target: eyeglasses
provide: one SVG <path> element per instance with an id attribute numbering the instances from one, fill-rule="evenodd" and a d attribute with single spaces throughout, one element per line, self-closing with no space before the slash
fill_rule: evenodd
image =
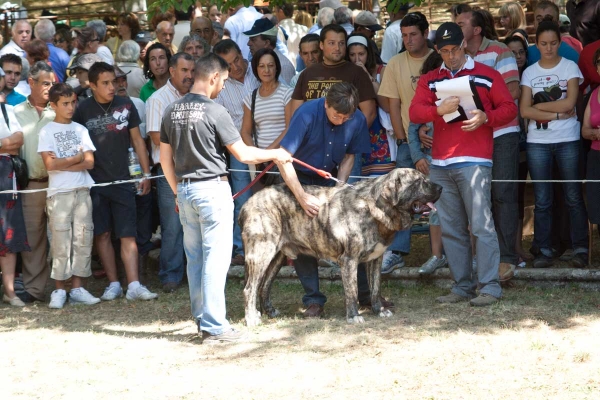
<path id="1" fill-rule="evenodd" d="M 99 38 L 95 38 L 95 39 L 90 40 L 90 42 L 100 42 L 100 39 Z"/>
<path id="2" fill-rule="evenodd" d="M 447 56 L 449 55 L 453 56 L 456 54 L 461 50 L 464 43 L 464 40 L 460 45 L 459 47 L 455 47 L 454 49 L 450 50 L 439 50 L 439 54 L 443 56 Z"/>
<path id="3" fill-rule="evenodd" d="M 520 56 L 524 56 L 526 55 L 526 51 L 522 49 L 521 50 L 515 51 L 513 51 L 513 54 L 516 56 L 514 57 Z"/>
<path id="4" fill-rule="evenodd" d="M 351 120 L 355 117 L 353 115 L 349 116 L 339 116 L 335 114 L 332 113 L 331 115 L 331 119 L 336 122 L 341 121 L 341 123 L 343 123 Z"/>
<path id="5" fill-rule="evenodd" d="M 53 82 L 45 81 L 39 82 L 39 80 L 37 79 L 32 79 L 35 81 L 41 84 L 44 88 L 48 88 L 53 86 L 57 82 Z"/>
<path id="6" fill-rule="evenodd" d="M 58 44 L 66 42 L 65 41 L 65 39 L 61 38 L 57 39 L 54 39 L 54 44 Z"/>

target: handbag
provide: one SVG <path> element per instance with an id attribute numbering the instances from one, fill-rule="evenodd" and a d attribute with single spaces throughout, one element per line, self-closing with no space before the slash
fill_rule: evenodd
<path id="1" fill-rule="evenodd" d="M 26 161 L 22 158 L 16 155 L 11 155 L 12 164 L 17 184 L 19 188 L 23 189 L 27 187 L 29 183 L 29 178 L 28 167 Z M 9 119 L 7 114 L 6 107 L 4 103 L 0 103 L 0 106 L 8 129 L 10 130 L 10 126 Z"/>
<path id="2" fill-rule="evenodd" d="M 251 133 L 253 140 L 255 146 L 258 148 L 256 127 L 254 118 L 256 98 L 258 90 L 258 88 L 252 92 L 251 103 Z M 261 177 L 260 181 L 265 187 L 280 183 L 281 182 L 280 178 L 278 174 L 273 174 L 267 173 Z M 263 163 L 256 164 L 256 168 L 257 172 L 264 170 L 271 162 Z M 268 172 L 278 172 L 277 166 L 275 166 Z"/>

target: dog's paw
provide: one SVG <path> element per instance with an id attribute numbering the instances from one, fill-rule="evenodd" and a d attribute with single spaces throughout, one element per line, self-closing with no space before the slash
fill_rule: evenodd
<path id="1" fill-rule="evenodd" d="M 365 322 L 363 317 L 359 315 L 347 319 L 348 323 L 355 324 L 361 324 Z"/>
<path id="2" fill-rule="evenodd" d="M 280 314 L 279 310 L 274 308 L 267 312 L 267 316 L 270 318 L 275 318 L 279 316 Z"/>
<path id="3" fill-rule="evenodd" d="M 394 314 L 388 309 L 382 308 L 379 314 L 379 317 L 390 317 Z"/>
<path id="4" fill-rule="evenodd" d="M 248 327 L 252 327 L 256 326 L 261 325 L 262 321 L 261 320 L 261 316 L 259 312 L 258 312 L 253 315 L 247 315 L 245 319 L 246 323 L 246 324 Z"/>

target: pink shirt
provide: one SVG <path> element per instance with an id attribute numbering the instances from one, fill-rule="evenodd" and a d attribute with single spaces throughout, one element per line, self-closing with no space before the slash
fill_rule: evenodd
<path id="1" fill-rule="evenodd" d="M 590 107 L 590 121 L 592 128 L 596 128 L 600 127 L 600 103 L 598 100 L 598 92 L 600 88 L 596 88 L 592 93 L 589 101 Z M 596 140 L 597 141 L 592 141 L 591 148 L 594 150 L 600 150 L 600 141 Z"/>

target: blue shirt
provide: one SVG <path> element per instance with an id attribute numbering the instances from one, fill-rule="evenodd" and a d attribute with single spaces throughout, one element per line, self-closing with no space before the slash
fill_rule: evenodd
<path id="1" fill-rule="evenodd" d="M 6 104 L 13 106 L 15 106 L 25 101 L 26 97 L 19 93 L 14 90 L 6 96 Z"/>
<path id="2" fill-rule="evenodd" d="M 49 59 L 51 66 L 55 73 L 57 78 L 57 82 L 64 82 L 65 80 L 66 69 L 70 61 L 70 58 L 67 52 L 62 49 L 56 47 L 51 43 L 46 43 L 50 52 Z"/>
<path id="3" fill-rule="evenodd" d="M 327 117 L 324 104 L 326 98 L 322 98 L 303 103 L 294 114 L 290 122 L 288 132 L 279 145 L 286 149 L 296 158 L 316 168 L 329 172 L 333 171 L 335 167 L 338 167 L 346 154 L 370 153 L 369 133 L 366 120 L 363 113 L 357 109 L 351 119 L 340 125 L 333 125 Z M 295 164 L 296 169 L 308 175 L 318 175 L 312 171 Z"/>
<path id="4" fill-rule="evenodd" d="M 574 49 L 565 42 L 561 42 L 558 52 L 559 56 L 563 57 L 577 63 L 579 59 L 579 55 L 575 49 Z M 528 46 L 528 54 L 527 61 L 529 66 L 530 66 L 539 61 L 541 57 L 540 51 L 535 44 Z"/>

